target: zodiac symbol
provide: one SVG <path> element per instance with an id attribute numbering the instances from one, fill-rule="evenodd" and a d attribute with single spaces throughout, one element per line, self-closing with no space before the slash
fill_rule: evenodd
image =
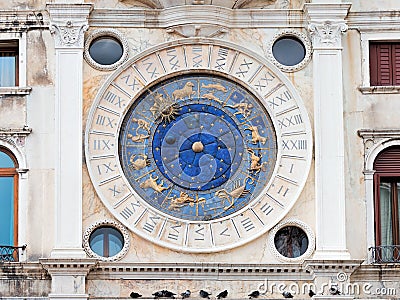
<path id="1" fill-rule="evenodd" d="M 189 97 L 190 100 L 191 98 L 191 96 L 195 94 L 195 91 L 193 91 L 194 84 L 191 82 L 187 82 L 183 88 L 181 89 L 177 89 L 172 92 L 172 97 L 173 95 L 174 100 L 179 100 L 179 99 L 183 100 L 184 97 Z"/>
<path id="2" fill-rule="evenodd" d="M 213 100 L 221 104 L 222 104 L 222 101 L 218 98 L 215 96 L 214 96 L 212 92 L 208 93 L 205 94 L 201 96 L 209 100 Z"/>
<path id="3" fill-rule="evenodd" d="M 169 122 L 174 119 L 178 113 L 178 109 L 177 109 L 175 104 L 170 100 L 164 99 L 163 95 L 160 93 L 155 93 L 154 98 L 155 100 L 153 105 L 150 109 L 150 111 L 156 120 L 159 115 L 161 116 L 161 120 L 165 122 L 165 121 Z"/>
<path id="4" fill-rule="evenodd" d="M 132 118 L 132 122 L 137 123 L 138 125 L 138 126 L 135 130 L 136 134 L 137 134 L 139 129 L 143 129 L 144 130 L 149 134 L 150 134 L 150 123 L 142 119 L 140 119 Z"/>
<path id="5" fill-rule="evenodd" d="M 238 103 L 232 106 L 233 105 L 225 105 L 228 107 L 235 109 L 239 110 L 233 114 L 237 115 L 235 114 L 241 114 L 246 118 L 250 116 L 252 112 L 251 110 L 253 109 L 253 105 L 252 103 L 240 102 L 242 103 Z"/>
<path id="6" fill-rule="evenodd" d="M 216 191 L 215 196 L 219 198 L 224 199 L 229 202 L 229 206 L 224 206 L 224 210 L 228 210 L 230 208 L 234 205 L 234 200 L 238 198 L 242 197 L 248 194 L 250 191 L 245 189 L 246 183 L 246 178 L 243 185 L 241 185 L 240 180 L 235 181 L 233 185 L 233 189 L 230 193 L 224 189 L 223 189 Z"/>
<path id="7" fill-rule="evenodd" d="M 251 132 L 252 138 L 251 142 L 254 144 L 257 144 L 257 142 L 262 142 L 260 143 L 265 144 L 267 140 L 267 138 L 260 135 L 258 131 L 258 127 L 256 126 L 249 126 L 244 130 L 250 130 Z"/>
<path id="8" fill-rule="evenodd" d="M 127 134 L 127 137 L 131 139 L 134 142 L 138 143 L 142 142 L 146 139 L 150 137 L 150 126 L 149 122 L 145 121 L 146 120 L 140 119 L 132 118 L 132 122 L 139 124 L 135 130 L 134 129 L 135 135 L 129 134 Z M 139 129 L 145 130 L 147 134 L 147 135 L 142 133 L 138 133 Z"/>
<path id="9" fill-rule="evenodd" d="M 160 184 L 157 184 L 158 177 L 157 175 L 154 179 L 150 174 L 150 178 L 146 179 L 144 182 L 140 183 L 140 187 L 144 189 L 148 188 L 152 188 L 156 193 L 163 193 L 161 192 L 169 188 L 169 186 L 163 186 L 163 180 L 161 180 Z"/>
<path id="10" fill-rule="evenodd" d="M 262 156 L 260 153 L 260 156 L 256 155 L 252 149 L 247 149 L 247 150 L 251 155 L 250 160 L 251 158 L 251 162 L 249 170 L 254 172 L 257 173 L 261 170 L 264 171 L 265 171 L 266 165 L 265 167 L 265 162 L 261 164 L 260 163 L 261 158 L 262 160 Z"/>
<path id="11" fill-rule="evenodd" d="M 150 159 L 148 159 L 148 156 L 144 154 L 135 154 L 130 157 L 130 161 L 132 165 L 133 169 L 138 170 L 150 165 Z"/>
<path id="12" fill-rule="evenodd" d="M 201 86 L 202 88 L 211 89 L 215 89 L 223 92 L 227 92 L 227 89 L 223 86 L 220 84 L 211 84 L 205 85 L 203 82 Z"/>
<path id="13" fill-rule="evenodd" d="M 147 135 L 141 134 L 133 136 L 132 134 L 127 134 L 127 137 L 133 141 L 131 142 L 139 143 L 143 142 L 146 139 L 150 137 L 150 135 Z"/>
<path id="14" fill-rule="evenodd" d="M 173 197 L 169 197 L 166 199 L 170 200 L 170 205 L 168 209 L 171 210 L 171 209 L 178 210 L 182 207 L 188 204 L 193 207 L 194 203 L 205 203 L 206 199 L 202 197 L 197 200 L 191 197 L 186 193 L 184 192 L 180 192 L 180 194 L 178 198 L 175 194 Z"/>

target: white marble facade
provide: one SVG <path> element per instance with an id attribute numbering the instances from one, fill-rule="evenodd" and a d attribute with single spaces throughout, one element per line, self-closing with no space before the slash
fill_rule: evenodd
<path id="1" fill-rule="evenodd" d="M 227 287 L 230 298 L 245 298 L 253 290 L 269 289 L 264 298 L 281 298 L 281 289 L 292 290 L 296 298 L 306 298 L 308 293 L 294 288 L 315 284 L 317 293 L 325 283 L 338 285 L 346 299 L 375 297 L 379 288 L 387 288 L 386 298 L 400 294 L 397 265 L 374 266 L 370 262 L 368 248 L 375 245 L 372 177 L 374 160 L 379 152 L 388 146 L 400 144 L 397 112 L 400 108 L 397 87 L 377 89 L 369 85 L 368 43 L 372 40 L 396 40 L 400 31 L 399 8 L 395 1 L 384 0 L 379 5 L 373 1 L 297 0 L 189 0 L 0 1 L 0 40 L 19 40 L 19 87 L 0 87 L 0 146 L 10 149 L 19 161 L 18 244 L 28 246 L 19 256 L 20 263 L 0 263 L 0 297 L 42 297 L 46 299 L 85 299 L 126 298 L 134 289 L 149 298 L 154 291 L 166 289 L 181 293 L 188 287 L 196 299 L 200 289 L 212 291 L 214 296 Z M 119 128 L 127 108 L 152 85 L 173 77 L 197 72 L 218 75 L 236 82 L 251 91 L 267 107 L 277 131 L 279 164 L 262 196 L 239 213 L 215 222 L 177 222 L 144 206 L 139 206 L 138 197 L 128 186 L 117 157 Z M 121 254 L 111 260 L 104 260 L 86 249 L 89 231 L 102 224 L 110 224 L 121 230 L 127 242 Z M 303 228 L 309 240 L 309 248 L 300 258 L 292 259 L 280 255 L 273 244 L 276 231 L 289 224 Z M 88 54 L 88 42 L 104 34 L 114 36 L 122 42 L 125 52 L 119 63 L 106 67 L 96 64 Z M 298 37 L 305 45 L 306 57 L 300 65 L 289 69 L 275 61 L 271 51 L 272 44 L 278 38 L 289 34 Z M 99 110 L 105 118 L 116 123 L 112 131 L 106 131 L 97 120 Z M 90 147 L 99 136 L 103 139 L 112 136 L 107 147 Z M 128 106 L 111 106 L 107 93 L 112 93 Z M 280 107 L 274 101 L 289 93 L 291 99 Z M 98 167 L 115 165 L 114 171 L 100 173 Z M 286 130 L 294 118 L 301 119 L 294 129 Z M 356 284 L 361 291 L 347 291 L 350 284 Z M 31 280 L 16 281 L 30 273 Z M 378 276 L 378 268 L 384 268 L 383 278 Z M 151 233 L 146 226 L 150 219 Z M 177 238 L 168 240 L 172 233 Z M 325 287 L 324 296 L 330 295 Z"/>

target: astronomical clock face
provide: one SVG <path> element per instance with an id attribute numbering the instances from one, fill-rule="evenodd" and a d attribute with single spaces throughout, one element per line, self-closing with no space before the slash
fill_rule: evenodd
<path id="1" fill-rule="evenodd" d="M 165 46 L 128 63 L 123 70 L 117 71 L 101 89 L 91 111 L 86 132 L 86 158 L 91 178 L 102 201 L 115 217 L 137 234 L 155 243 L 177 250 L 189 252 L 207 252 L 224 250 L 243 244 L 266 232 L 284 216 L 298 198 L 308 174 L 311 157 L 311 138 L 309 121 L 301 102 L 288 81 L 269 64 L 261 59 L 226 46 L 186 43 L 173 46 Z"/>

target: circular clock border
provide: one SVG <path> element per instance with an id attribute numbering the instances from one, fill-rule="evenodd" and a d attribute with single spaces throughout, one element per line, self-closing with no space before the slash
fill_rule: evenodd
<path id="1" fill-rule="evenodd" d="M 308 176 L 312 158 L 312 141 L 311 126 L 305 106 L 293 85 L 279 69 L 266 59 L 236 44 L 210 39 L 191 38 L 161 44 L 145 51 L 127 61 L 109 77 L 99 90 L 89 112 L 85 135 L 85 156 L 90 178 L 100 199 L 110 212 L 122 223 L 136 234 L 158 245 L 181 252 L 196 253 L 220 252 L 243 245 L 261 236 L 277 224 L 288 212 L 300 196 Z M 155 211 L 130 188 L 122 170 L 118 152 L 118 139 L 122 121 L 131 105 L 148 87 L 174 76 L 194 72 L 207 74 L 216 74 L 234 81 L 253 94 L 269 113 L 276 133 L 278 148 L 275 170 L 261 195 L 237 212 L 216 221 L 187 221 L 176 219 L 161 212 Z"/>

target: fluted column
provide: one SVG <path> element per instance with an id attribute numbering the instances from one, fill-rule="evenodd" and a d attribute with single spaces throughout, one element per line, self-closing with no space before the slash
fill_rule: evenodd
<path id="1" fill-rule="evenodd" d="M 46 5 L 50 15 L 50 25 L 55 41 L 56 65 L 55 96 L 55 134 L 56 138 L 55 171 L 56 176 L 55 185 L 55 244 L 50 257 L 57 258 L 82 258 L 86 257 L 85 253 L 82 248 L 82 86 L 84 34 L 88 27 L 88 17 L 92 7 L 91 4 L 55 4 Z"/>
<path id="2" fill-rule="evenodd" d="M 345 18 L 350 7 L 350 4 L 342 4 L 306 4 L 304 8 L 309 20 L 309 30 L 312 37 L 313 49 L 314 126 L 315 132 L 315 164 L 316 182 L 315 186 L 316 216 L 316 248 L 315 259 L 346 259 L 350 258 L 346 245 L 346 200 L 345 196 L 344 143 L 343 102 L 342 53 L 342 35 L 347 29 Z"/>

